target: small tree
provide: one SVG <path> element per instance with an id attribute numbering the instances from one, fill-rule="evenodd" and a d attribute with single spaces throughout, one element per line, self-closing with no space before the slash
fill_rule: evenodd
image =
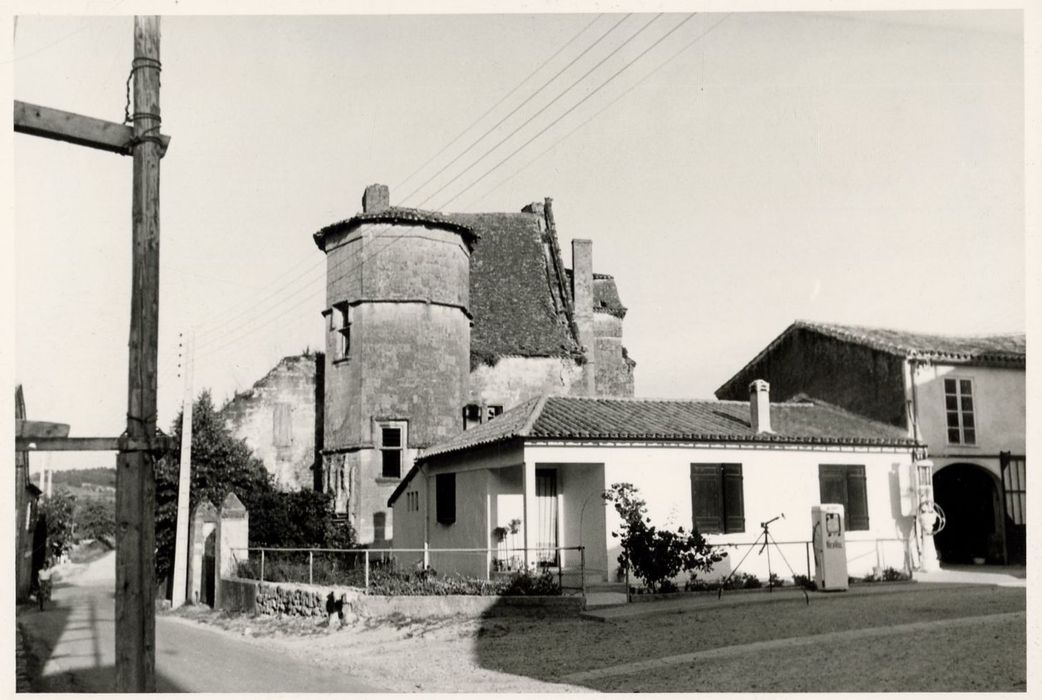
<path id="1" fill-rule="evenodd" d="M 115 526 L 114 505 L 113 501 L 89 498 L 85 498 L 76 502 L 74 518 L 77 539 L 83 539 L 88 538 L 97 540 L 104 539 L 109 540 L 115 536 Z"/>
<path id="2" fill-rule="evenodd" d="M 612 502 L 623 523 L 619 531 L 611 534 L 621 539 L 622 551 L 618 558 L 621 566 L 632 571 L 652 591 L 673 590 L 672 579 L 681 572 L 708 571 L 727 554 L 716 551 L 698 532 L 687 532 L 681 527 L 675 532 L 654 527 L 646 514 L 647 510 L 646 503 L 639 495 L 638 489 L 630 483 L 615 483 L 602 495 L 606 502 Z"/>
<path id="3" fill-rule="evenodd" d="M 45 519 L 47 533 L 48 551 L 48 558 L 59 558 L 70 550 L 75 541 L 74 521 L 75 499 L 66 489 L 56 489 L 51 497 L 41 499 L 39 512 L 41 517 Z"/>

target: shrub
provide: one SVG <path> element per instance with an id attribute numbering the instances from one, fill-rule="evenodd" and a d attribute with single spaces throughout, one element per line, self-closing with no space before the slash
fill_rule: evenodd
<path id="1" fill-rule="evenodd" d="M 812 579 L 804 575 L 798 574 L 794 576 L 794 585 L 809 590 L 816 590 L 816 582 Z"/>
<path id="2" fill-rule="evenodd" d="M 862 582 L 869 583 L 876 582 L 880 579 L 873 573 L 871 573 L 866 575 L 862 578 Z"/>
<path id="3" fill-rule="evenodd" d="M 556 577 L 548 571 L 544 571 L 538 576 L 527 570 L 516 573 L 501 591 L 500 595 L 524 595 L 553 596 L 561 594 L 561 587 Z"/>
<path id="4" fill-rule="evenodd" d="M 769 577 L 768 584 L 773 587 L 783 587 L 785 584 L 785 580 L 783 579 L 775 573 L 771 572 Z"/>
<path id="5" fill-rule="evenodd" d="M 637 488 L 628 483 L 615 483 L 602 495 L 605 501 L 612 502 L 623 523 L 620 532 L 612 532 L 621 539 L 622 550 L 617 562 L 623 567 L 631 567 L 634 574 L 643 581 L 650 592 L 661 591 L 666 581 L 670 581 L 681 572 L 708 571 L 727 555 L 716 550 L 697 532 L 686 533 L 682 527 L 675 532 L 654 527 L 646 515 L 646 502 L 640 498 Z"/>
<path id="6" fill-rule="evenodd" d="M 901 570 L 897 570 L 892 567 L 888 567 L 883 570 L 882 579 L 884 581 L 899 581 L 910 580 L 911 576 L 906 572 Z"/>

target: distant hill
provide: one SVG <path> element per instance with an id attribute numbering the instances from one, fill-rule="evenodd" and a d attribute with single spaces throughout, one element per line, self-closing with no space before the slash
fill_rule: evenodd
<path id="1" fill-rule="evenodd" d="M 91 487 L 105 487 L 114 489 L 116 485 L 116 472 L 114 468 L 99 467 L 92 468 L 57 471 L 53 471 L 53 482 L 55 486 L 77 487 L 95 490 Z"/>

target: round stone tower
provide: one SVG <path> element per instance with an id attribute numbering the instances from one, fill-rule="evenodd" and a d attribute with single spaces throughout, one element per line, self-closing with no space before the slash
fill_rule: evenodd
<path id="1" fill-rule="evenodd" d="M 337 512 L 347 512 L 361 542 L 379 542 L 391 539 L 391 515 L 386 501 L 410 466 L 417 450 L 459 433 L 470 368 L 469 254 L 477 236 L 467 227 L 436 213 L 389 206 L 388 187 L 374 184 L 365 190 L 362 214 L 324 228 L 313 237 L 327 257 L 326 307 L 324 311 L 326 346 L 324 382 L 323 488 L 336 495 Z"/>

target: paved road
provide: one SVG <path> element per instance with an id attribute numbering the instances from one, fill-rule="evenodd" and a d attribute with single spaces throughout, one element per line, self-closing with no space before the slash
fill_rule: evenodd
<path id="1" fill-rule="evenodd" d="M 372 692 L 381 690 L 344 674 L 297 661 L 224 632 L 206 629 L 181 619 L 156 617 L 156 665 L 157 689 L 162 692 Z M 44 663 L 36 689 L 46 692 L 114 692 L 114 553 L 87 566 L 69 570 L 55 586 L 54 599 L 47 611 L 24 610 L 19 618 L 33 654 Z"/>

